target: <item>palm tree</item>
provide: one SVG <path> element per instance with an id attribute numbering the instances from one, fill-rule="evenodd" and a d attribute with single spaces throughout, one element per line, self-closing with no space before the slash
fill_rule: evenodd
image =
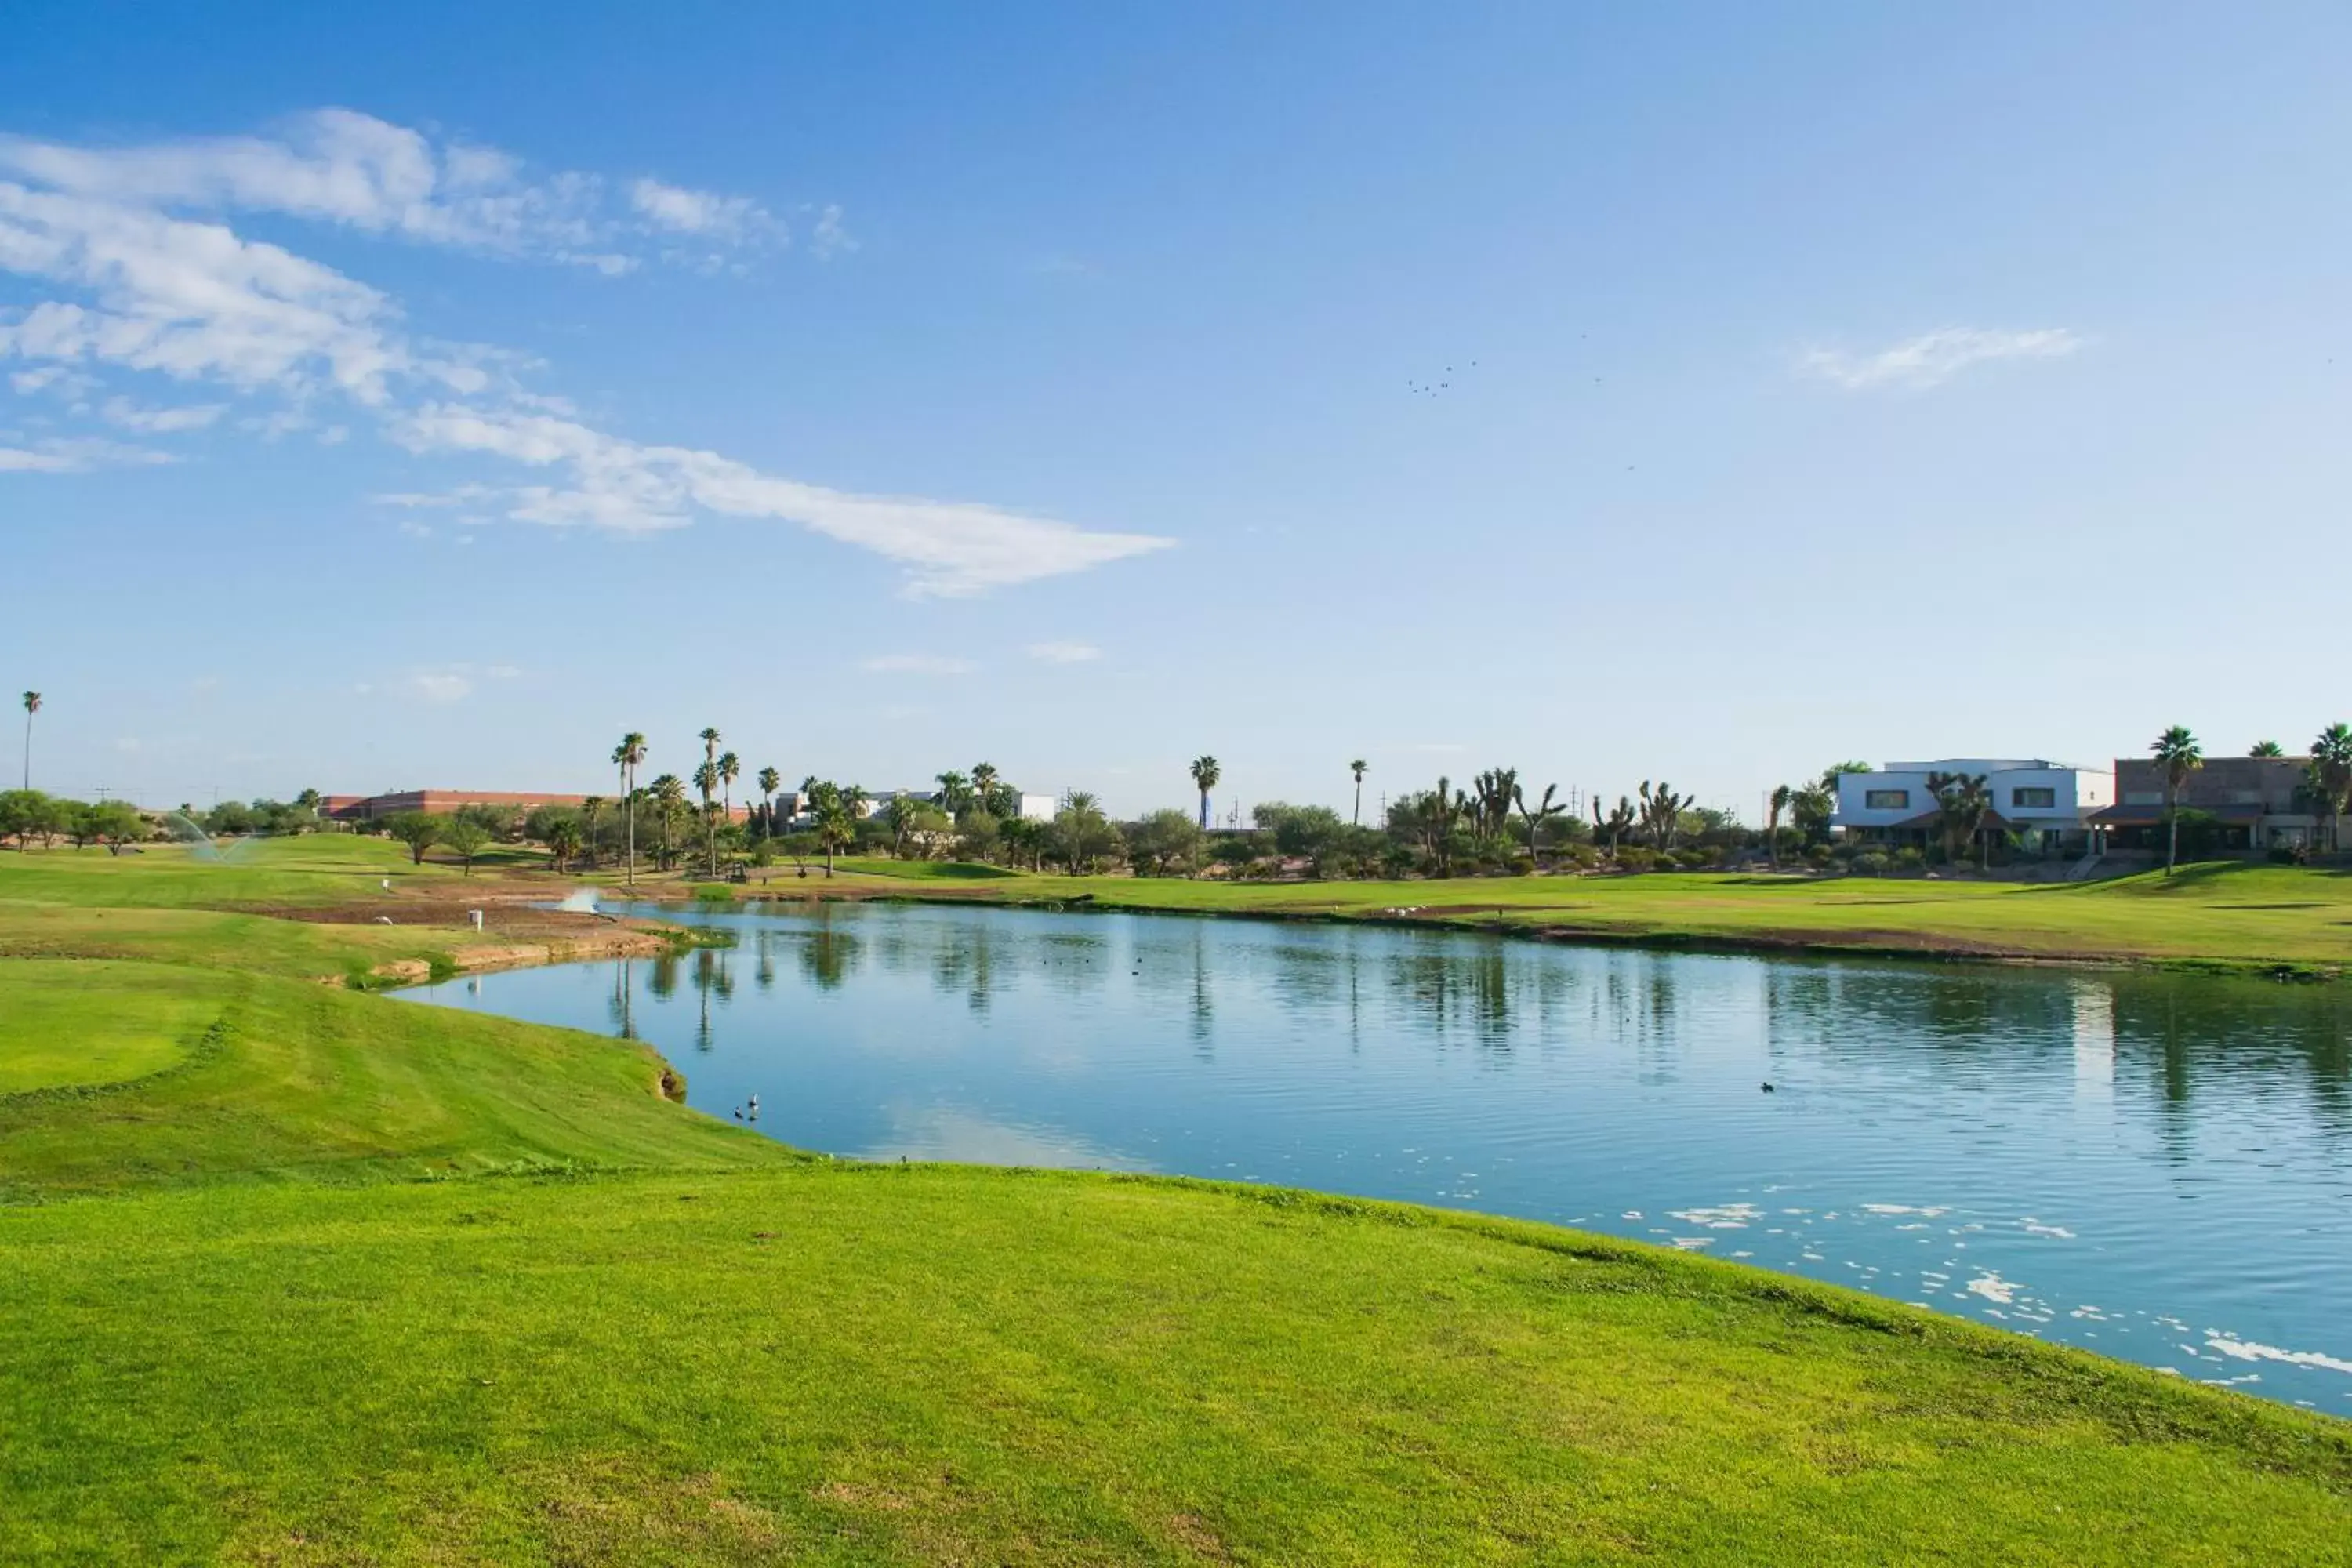
<path id="1" fill-rule="evenodd" d="M 856 837 L 856 814 L 843 794 L 827 786 L 821 794 L 824 799 L 817 811 L 816 832 L 826 857 L 826 875 L 829 879 L 835 873 L 835 859 L 837 851 L 853 844 Z"/>
<path id="2" fill-rule="evenodd" d="M 1512 789 L 1513 801 L 1527 825 L 1531 865 L 1540 868 L 1538 837 L 1543 822 L 1566 813 L 1566 804 L 1554 804 L 1558 789 L 1557 784 L 1547 785 L 1539 805 L 1532 809 L 1527 804 L 1524 794 L 1515 783 Z"/>
<path id="3" fill-rule="evenodd" d="M 2151 755 L 2163 769 L 2166 783 L 2165 804 L 2168 832 L 2166 876 L 2171 876 L 2177 865 L 2178 845 L 2178 795 L 2189 774 L 2202 766 L 2201 746 L 2188 727 L 2176 725 L 2168 727 L 2151 746 Z"/>
<path id="4" fill-rule="evenodd" d="M 583 840 L 586 858 L 593 864 L 595 853 L 594 837 L 596 826 L 605 803 L 602 796 L 584 796 L 582 804 Z"/>
<path id="5" fill-rule="evenodd" d="M 1777 831 L 1780 819 L 1795 797 L 1795 793 L 1790 785 L 1784 784 L 1775 787 L 1768 799 L 1768 819 L 1766 836 L 1766 845 L 1769 862 L 1774 868 L 1778 868 Z"/>
<path id="6" fill-rule="evenodd" d="M 731 821 L 731 784 L 740 777 L 740 763 L 736 754 L 730 751 L 721 753 L 718 761 L 721 792 L 721 803 L 727 820 Z"/>
<path id="7" fill-rule="evenodd" d="M 30 791 L 30 745 L 33 718 L 41 709 L 43 702 L 42 693 L 26 689 L 22 694 L 22 703 L 26 714 L 23 761 L 24 768 L 24 789 Z"/>
<path id="8" fill-rule="evenodd" d="M 665 868 L 675 859 L 674 831 L 677 815 L 685 803 L 685 784 L 675 775 L 667 773 L 657 777 L 650 785 L 650 794 L 658 811 L 662 830 L 662 862 Z"/>
<path id="9" fill-rule="evenodd" d="M 1364 759 L 1355 759 L 1349 763 L 1354 784 L 1354 806 L 1351 815 L 1351 826 L 1360 826 L 1361 786 L 1370 765 Z"/>
<path id="10" fill-rule="evenodd" d="M 756 781 L 762 793 L 764 814 L 763 819 L 765 835 L 772 838 L 775 830 L 774 809 L 774 797 L 781 785 L 782 776 L 779 771 L 772 765 L 761 769 Z"/>
<path id="11" fill-rule="evenodd" d="M 992 763 L 983 763 L 973 764 L 970 771 L 970 778 L 979 807 L 993 816 L 997 815 L 993 797 L 1001 775 Z"/>
<path id="12" fill-rule="evenodd" d="M 550 826 L 545 841 L 554 863 L 554 870 L 560 875 L 565 871 L 568 861 L 580 851 L 583 839 L 582 825 L 578 819 L 567 816 L 559 818 Z"/>
<path id="13" fill-rule="evenodd" d="M 1937 800 L 1948 861 L 1958 863 L 1961 858 L 1958 847 L 1977 838 L 1991 803 L 1985 775 L 1931 772 L 1927 780 L 1927 790 Z"/>
<path id="14" fill-rule="evenodd" d="M 2254 743 L 2247 752 L 2248 758 L 2271 759 L 2284 758 L 2284 752 L 2281 743 L 2273 740 L 2263 740 Z"/>
<path id="15" fill-rule="evenodd" d="M 706 761 L 715 761 L 718 753 L 718 748 L 722 737 L 719 730 L 714 727 L 707 727 L 699 732 L 698 737 L 706 745 Z"/>
<path id="16" fill-rule="evenodd" d="M 2341 853 L 2340 819 L 2348 795 L 2352 795 L 2352 727 L 2338 721 L 2326 728 L 2313 742 L 2310 766 L 2313 778 L 2328 808 L 2330 818 L 2330 851 Z"/>
<path id="17" fill-rule="evenodd" d="M 1210 793 L 1222 778 L 1221 765 L 1213 755 L 1204 754 L 1193 760 L 1190 766 L 1191 777 L 1201 796 L 1199 826 L 1204 831 L 1210 827 Z"/>
<path id="18" fill-rule="evenodd" d="M 632 731 L 625 734 L 610 759 L 618 766 L 626 816 L 626 886 L 635 887 L 635 824 L 637 795 L 635 787 L 635 771 L 645 759 L 647 752 L 646 738 L 640 732 Z"/>
<path id="19" fill-rule="evenodd" d="M 714 760 L 707 760 L 695 770 L 694 783 L 702 799 L 702 811 L 706 830 L 706 867 L 709 874 L 715 877 L 718 871 L 716 853 L 716 818 L 713 813 L 714 801 L 719 787 L 721 770 Z M 706 735 L 716 733 L 706 731 Z"/>
<path id="20" fill-rule="evenodd" d="M 935 781 L 940 787 L 940 798 L 941 806 L 950 818 L 960 817 L 971 803 L 972 784 L 963 773 L 950 770 L 935 775 Z"/>

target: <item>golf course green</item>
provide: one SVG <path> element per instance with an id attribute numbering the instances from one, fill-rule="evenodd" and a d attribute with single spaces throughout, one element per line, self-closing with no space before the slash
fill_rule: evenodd
<path id="1" fill-rule="evenodd" d="M 2352 1562 L 2352 1426 L 1883 1300 L 1748 1268 L 1542 1226 L 1290 1192 L 1147 1177 L 840 1162 L 796 1152 L 677 1104 L 674 1070 L 637 1043 L 395 1003 L 360 988 L 382 964 L 459 965 L 499 949 L 500 934 L 415 918 L 491 888 L 377 840 L 322 837 L 261 844 L 231 864 L 59 850 L 0 856 L 0 1561 L 265 1563 L 2165 1563 Z M 1236 889 L 1120 879 L 1120 898 L 1202 909 L 1246 894 L 1301 915 L 1446 905 L 1440 918 L 1653 922 L 1706 935 L 1769 906 L 1785 929 L 1880 930 L 1925 907 L 1950 931 L 1978 904 L 2060 910 L 2042 930 L 2130 955 L 2328 965 L 2347 955 L 2336 879 L 2268 868 L 2237 875 L 1896 903 L 1902 883 L 1853 896 L 1677 876 L 1635 893 L 1563 879 Z M 1072 878 L 937 878 L 1009 897 L 1070 893 Z"/>

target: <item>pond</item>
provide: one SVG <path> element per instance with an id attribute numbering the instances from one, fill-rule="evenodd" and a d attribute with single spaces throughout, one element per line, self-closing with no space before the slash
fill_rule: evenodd
<path id="1" fill-rule="evenodd" d="M 777 913 L 645 911 L 730 929 L 740 945 L 668 959 L 568 965 L 465 978 L 403 993 L 414 1000 L 644 1038 L 685 1069 L 691 1105 L 729 1119 L 758 1099 L 758 1130 L 792 1144 L 844 1155 L 1153 1171 L 1286 1184 L 1536 1218 L 1634 1237 L 1858 1288 L 2344 1415 L 2352 1404 L 2352 994 L 2341 988 L 2149 974 L 1647 952 L 1387 928 L 906 905 L 827 905 Z"/>

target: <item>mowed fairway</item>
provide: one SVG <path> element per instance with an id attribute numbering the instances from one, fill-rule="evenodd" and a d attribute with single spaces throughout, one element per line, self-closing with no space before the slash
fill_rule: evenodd
<path id="1" fill-rule="evenodd" d="M 26 900 L 0 879 L 0 1561 L 280 1563 L 2352 1563 L 2352 1426 L 1822 1286 L 1549 1227 L 1254 1189 L 1095 1174 L 863 1166 L 803 1157 L 665 1097 L 665 1064 L 634 1043 L 397 1003 L 298 976 L 372 958 L 370 926 L 310 926 L 92 893 L 148 874 L 131 859 L 75 875 L 70 903 Z M 101 963 L 68 956 L 80 942 L 117 943 Z"/>
<path id="2" fill-rule="evenodd" d="M 2210 863 L 2093 883 L 2038 885 L 1970 880 L 1690 873 L 1464 879 L 1393 882 L 1238 882 L 1149 878 L 964 874 L 977 868 L 856 861 L 835 890 L 1019 901 L 1085 900 L 1099 908 L 1314 918 L 1379 918 L 1517 928 L 1559 937 L 1998 957 L 2213 963 L 2223 967 L 2352 966 L 2352 874 L 2316 868 Z M 814 873 L 810 879 L 772 882 L 769 890 L 790 896 L 828 890 Z"/>

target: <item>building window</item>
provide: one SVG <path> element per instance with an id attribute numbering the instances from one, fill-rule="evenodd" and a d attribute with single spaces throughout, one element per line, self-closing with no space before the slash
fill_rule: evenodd
<path id="1" fill-rule="evenodd" d="M 1876 810 L 1906 809 L 1909 802 L 1908 791 L 1900 789 L 1866 790 L 1864 803 L 1866 809 Z"/>
<path id="2" fill-rule="evenodd" d="M 2011 793 L 2011 804 L 2014 808 L 2055 808 L 2055 787 L 2014 788 Z"/>

